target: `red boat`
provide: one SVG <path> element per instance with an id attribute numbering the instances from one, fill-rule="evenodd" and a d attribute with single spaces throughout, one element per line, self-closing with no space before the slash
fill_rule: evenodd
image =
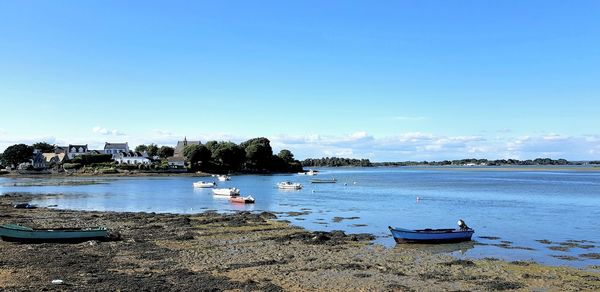
<path id="1" fill-rule="evenodd" d="M 239 196 L 234 196 L 229 198 L 230 202 L 235 203 L 250 204 L 255 203 L 255 199 L 250 195 L 245 197 Z"/>

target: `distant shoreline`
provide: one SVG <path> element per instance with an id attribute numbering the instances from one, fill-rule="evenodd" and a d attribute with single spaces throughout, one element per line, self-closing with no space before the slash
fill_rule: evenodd
<path id="1" fill-rule="evenodd" d="M 511 166 L 431 166 L 422 165 L 418 166 L 374 166 L 370 167 L 350 166 L 333 166 L 313 167 L 316 169 L 321 169 L 325 168 L 334 169 L 344 169 L 367 168 L 373 169 L 382 168 L 416 170 L 458 171 L 513 171 L 524 172 L 547 171 L 592 172 L 600 172 L 600 166 L 517 166 L 519 165 Z M 104 177 L 208 177 L 214 175 L 210 173 L 198 172 L 194 173 L 146 172 L 114 173 L 48 173 L 32 174 L 34 173 L 23 174 L 11 173 L 0 175 L 0 177 L 13 178 L 51 178 Z M 233 175 L 240 175 L 253 174 L 255 173 L 236 173 Z M 282 174 L 280 173 L 269 173 L 272 174 Z"/>
<path id="2" fill-rule="evenodd" d="M 306 168 L 322 169 L 326 168 L 337 169 L 342 169 L 349 168 L 347 169 L 360 168 L 370 168 L 374 169 L 379 168 L 414 169 L 433 170 L 453 170 L 476 171 L 589 171 L 593 172 L 600 171 L 600 166 L 580 166 L 558 165 L 554 166 L 550 165 L 541 165 L 537 166 L 533 165 L 521 165 L 489 166 L 446 166 L 430 165 L 396 166 L 391 165 L 389 166 L 372 166 L 368 167 L 358 166 L 328 166 L 308 167 Z"/>
<path id="3" fill-rule="evenodd" d="M 600 166 L 548 166 L 544 165 L 536 166 L 522 166 L 518 165 L 510 166 L 445 166 L 429 166 L 423 165 L 421 166 L 374 166 L 381 168 L 396 168 L 419 169 L 453 170 L 477 171 L 481 170 L 482 171 L 558 171 L 600 171 Z"/>
<path id="4" fill-rule="evenodd" d="M 522 160 L 514 159 L 495 159 L 497 160 L 470 158 L 450 160 L 432 161 L 390 161 L 372 162 L 368 159 L 360 159 L 336 157 L 325 157 L 321 158 L 307 158 L 302 161 L 303 167 L 535 167 L 600 167 L 600 160 L 578 161 L 571 161 L 564 159 L 539 158 Z"/>

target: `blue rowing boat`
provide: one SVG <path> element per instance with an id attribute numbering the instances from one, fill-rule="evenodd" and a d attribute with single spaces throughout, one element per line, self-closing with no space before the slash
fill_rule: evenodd
<path id="1" fill-rule="evenodd" d="M 15 224 L 6 224 L 0 226 L 0 238 L 6 241 L 44 242 L 85 241 L 95 239 L 107 239 L 107 229 L 103 227 L 91 228 L 71 228 L 49 229 L 37 229 Z"/>
<path id="2" fill-rule="evenodd" d="M 394 238 L 397 243 L 453 243 L 457 242 L 470 241 L 473 234 L 474 230 L 470 228 L 464 229 L 431 229 L 413 230 L 398 228 L 394 228 L 390 226 L 389 228 Z"/>

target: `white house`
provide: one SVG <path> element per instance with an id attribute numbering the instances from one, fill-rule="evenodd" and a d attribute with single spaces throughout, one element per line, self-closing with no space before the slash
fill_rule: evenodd
<path id="1" fill-rule="evenodd" d="M 185 158 L 179 156 L 175 156 L 173 157 L 168 157 L 167 159 L 169 168 L 175 169 L 184 168 L 185 168 Z"/>
<path id="2" fill-rule="evenodd" d="M 142 154 L 138 152 L 129 151 L 127 152 L 121 152 L 112 156 L 116 163 L 122 164 L 137 165 L 141 164 L 148 165 L 152 162 L 148 158 L 143 156 Z"/>
<path id="3" fill-rule="evenodd" d="M 80 155 L 89 154 L 88 147 L 88 145 L 87 144 L 83 145 L 77 145 L 69 144 L 68 148 L 66 149 L 68 150 L 67 155 L 69 159 L 73 159 L 75 157 Z"/>
<path id="4" fill-rule="evenodd" d="M 110 143 L 106 142 L 104 148 L 104 154 L 109 154 L 113 155 L 113 159 L 117 158 L 118 154 L 122 153 L 122 152 L 126 153 L 130 152 L 130 150 L 128 146 L 128 142 L 122 143 Z"/>

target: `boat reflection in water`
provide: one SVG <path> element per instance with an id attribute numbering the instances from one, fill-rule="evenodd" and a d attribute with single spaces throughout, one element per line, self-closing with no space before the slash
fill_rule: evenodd
<path id="1" fill-rule="evenodd" d="M 232 203 L 228 205 L 228 211 L 234 211 L 232 212 L 239 211 L 247 211 L 251 212 L 256 210 L 255 208 L 255 204 L 240 204 Z"/>
<path id="2" fill-rule="evenodd" d="M 476 242 L 472 241 L 457 243 L 445 244 L 409 244 L 397 244 L 394 249 L 400 251 L 407 251 L 414 250 L 423 251 L 434 254 L 446 254 L 457 253 L 461 255 L 465 255 L 470 250 L 474 248 Z"/>

